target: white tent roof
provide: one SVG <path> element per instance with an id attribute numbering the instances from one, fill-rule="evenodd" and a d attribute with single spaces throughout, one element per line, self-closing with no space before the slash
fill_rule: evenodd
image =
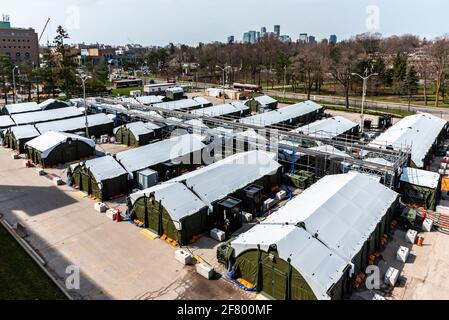
<path id="1" fill-rule="evenodd" d="M 41 111 L 41 109 L 39 105 L 35 102 L 25 102 L 27 103 L 9 104 L 5 106 L 5 107 L 10 115 L 21 113 L 37 111 Z"/>
<path id="2" fill-rule="evenodd" d="M 264 146 L 268 143 L 268 139 L 258 133 L 253 129 L 248 129 L 247 131 L 241 132 L 236 133 L 236 139 L 239 141 L 246 141 L 250 143 L 252 143 L 256 145 Z"/>
<path id="3" fill-rule="evenodd" d="M 302 133 L 312 137 L 323 138 L 327 138 L 331 139 L 336 137 L 358 126 L 357 124 L 341 116 L 337 116 L 335 117 L 329 118 L 317 121 L 307 125 L 294 130 L 291 132 Z"/>
<path id="4" fill-rule="evenodd" d="M 351 172 L 346 174 L 326 176 L 313 185 L 291 201 L 277 212 L 266 219 L 263 224 L 289 224 L 296 225 L 304 221 L 306 230 L 312 235 L 317 234 L 320 241 L 344 258 L 349 263 L 360 250 L 390 207 L 397 198 L 398 194 L 365 175 L 355 172 Z"/>
<path id="5" fill-rule="evenodd" d="M 435 141 L 440 132 L 441 132 L 447 123 L 446 121 L 427 113 L 423 113 L 410 116 L 404 118 L 374 140 L 369 144 L 371 147 L 386 148 L 389 146 L 396 150 L 412 146 L 412 160 L 416 166 L 421 167 L 424 165 L 423 160 Z"/>
<path id="6" fill-rule="evenodd" d="M 275 155 L 264 151 L 251 151 L 249 152 L 236 154 L 218 162 L 176 178 L 170 181 L 183 182 L 198 195 L 203 202 L 210 206 L 216 201 L 224 198 L 230 194 L 244 187 L 267 175 L 274 174 L 281 165 L 275 161 Z"/>
<path id="7" fill-rule="evenodd" d="M 273 98 L 269 96 L 265 95 L 263 96 L 259 96 L 254 98 L 256 101 L 262 105 L 266 105 L 270 104 L 275 103 L 278 101 Z"/>
<path id="8" fill-rule="evenodd" d="M 418 169 L 412 168 L 406 167 L 408 168 L 404 168 L 403 172 L 400 178 L 400 181 L 415 185 L 434 189 L 437 188 L 440 180 L 440 175 L 437 173 Z"/>
<path id="9" fill-rule="evenodd" d="M 153 104 L 157 104 L 162 102 L 162 100 L 159 96 L 155 96 L 151 95 L 152 96 L 145 96 L 137 97 L 136 99 L 142 104 L 148 105 Z"/>
<path id="10" fill-rule="evenodd" d="M 203 106 L 206 105 L 210 105 L 211 103 L 210 101 L 203 97 L 194 97 L 193 100 L 195 100 L 195 101 Z"/>
<path id="11" fill-rule="evenodd" d="M 184 218 L 192 215 L 198 212 L 206 206 L 200 199 L 183 184 L 175 182 L 176 183 L 167 183 L 155 186 L 151 188 L 132 194 L 130 197 L 133 205 L 139 198 L 145 196 L 149 197 L 153 193 L 156 200 L 161 202 L 168 212 L 175 223 L 175 227 L 179 230 L 181 230 L 181 225 L 180 221 Z"/>
<path id="12" fill-rule="evenodd" d="M 179 93 L 183 93 L 184 91 L 185 90 L 181 87 L 177 86 L 178 87 L 174 87 L 166 89 L 166 92 Z"/>
<path id="13" fill-rule="evenodd" d="M 92 107 L 96 108 L 98 110 L 104 110 L 109 113 L 119 113 L 129 110 L 122 105 L 118 104 L 112 104 L 98 103 L 94 102 L 96 103 L 92 103 Z"/>
<path id="14" fill-rule="evenodd" d="M 121 128 L 125 127 L 129 129 L 135 137 L 138 142 L 141 134 L 142 135 L 143 135 L 154 132 L 154 130 L 158 129 L 161 127 L 153 123 L 149 122 L 145 123 L 140 121 L 138 122 L 129 123 L 114 129 L 114 135 Z"/>
<path id="15" fill-rule="evenodd" d="M 46 158 L 52 151 L 54 149 L 61 144 L 66 143 L 70 139 L 73 141 L 81 141 L 93 148 L 95 147 L 95 142 L 92 140 L 87 138 L 72 134 L 50 131 L 43 134 L 26 143 L 26 145 L 35 149 L 41 152 L 42 158 Z"/>
<path id="16" fill-rule="evenodd" d="M 14 136 L 17 140 L 32 138 L 39 136 L 40 134 L 33 125 L 24 125 L 22 126 L 13 126 L 9 129 Z"/>
<path id="17" fill-rule="evenodd" d="M 85 129 L 85 117 L 84 116 L 80 117 L 72 118 L 62 120 L 39 123 L 35 125 L 36 127 L 42 134 L 49 131 L 58 131 L 62 132 L 67 131 L 74 131 L 79 130 L 81 131 Z M 110 124 L 114 122 L 106 115 L 101 113 L 99 114 L 95 114 L 87 116 L 88 124 L 89 128 L 105 124 Z"/>
<path id="18" fill-rule="evenodd" d="M 307 148 L 308 150 L 317 151 L 330 155 L 347 158 L 352 158 L 350 155 L 345 152 L 338 149 L 330 145 L 322 145 L 315 147 Z M 298 142 L 287 140 L 281 140 L 279 143 L 281 144 L 280 148 L 285 154 L 292 155 L 293 153 L 292 149 L 293 149 L 297 150 L 300 144 Z M 295 157 L 298 158 L 306 155 L 306 153 L 300 151 L 296 151 L 295 153 Z M 288 148 L 284 146 L 292 147 Z M 304 148 L 300 148 L 299 150 L 300 150 Z"/>
<path id="19" fill-rule="evenodd" d="M 172 160 L 176 160 L 184 156 L 196 151 L 202 150 L 205 146 L 201 141 L 201 137 L 194 134 L 188 134 L 175 137 L 152 144 L 126 151 L 117 154 L 116 158 L 130 174 L 131 173 L 145 169 L 157 164 L 163 163 Z"/>
<path id="20" fill-rule="evenodd" d="M 231 242 L 231 244 L 235 251 L 235 256 L 238 256 L 248 250 L 252 250 L 257 249 L 257 245 L 260 245 L 261 250 L 267 252 L 271 245 L 276 245 L 280 258 L 286 261 L 290 258 L 292 265 L 305 279 L 315 295 L 320 300 L 329 300 L 330 298 L 327 293 L 330 288 L 340 279 L 342 274 L 348 265 L 346 261 L 333 252 L 303 229 L 290 225 L 256 225 L 255 227 L 241 235 Z"/>
<path id="21" fill-rule="evenodd" d="M 9 115 L 2 115 L 4 116 L 0 116 L 0 128 L 7 128 L 15 125 L 15 124 L 12 120 Z"/>
<path id="22" fill-rule="evenodd" d="M 112 179 L 123 175 L 128 174 L 118 162 L 111 156 L 102 157 L 86 161 L 85 163 L 86 167 L 90 170 L 94 177 L 97 182 L 98 183 L 104 180 Z"/>
<path id="23" fill-rule="evenodd" d="M 170 110 L 178 110 L 201 107 L 201 104 L 192 99 L 180 99 L 182 100 L 178 100 L 169 102 L 165 102 L 157 104 L 155 107 Z"/>
<path id="24" fill-rule="evenodd" d="M 44 122 L 55 120 L 66 119 L 71 117 L 80 116 L 82 115 L 82 112 L 77 109 L 79 108 L 73 107 L 66 107 L 68 108 L 63 108 L 51 110 L 34 112 L 24 113 L 13 115 L 11 116 L 14 121 L 17 125 Z"/>
<path id="25" fill-rule="evenodd" d="M 42 110 L 44 110 L 50 105 L 56 102 L 63 103 L 67 105 L 68 107 L 68 104 L 66 102 L 60 101 L 53 99 L 49 99 L 47 100 L 46 100 L 40 103 L 39 106 Z"/>
<path id="26" fill-rule="evenodd" d="M 311 101 L 304 102 L 288 106 L 283 108 L 249 117 L 238 120 L 242 123 L 263 126 L 268 126 L 279 123 L 287 121 L 310 113 L 315 112 L 323 108 L 323 107 Z"/>
<path id="27" fill-rule="evenodd" d="M 228 104 L 220 104 L 222 105 L 218 105 L 201 109 L 196 110 L 192 110 L 192 112 L 190 113 L 200 116 L 214 117 L 225 116 L 225 115 L 248 110 L 250 108 L 242 104 L 238 105 Z"/>

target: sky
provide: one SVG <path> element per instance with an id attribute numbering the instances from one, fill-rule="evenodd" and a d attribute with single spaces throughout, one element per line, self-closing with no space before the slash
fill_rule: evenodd
<path id="1" fill-rule="evenodd" d="M 41 39 L 41 45 L 53 39 L 57 26 L 62 25 L 67 29 L 72 43 L 101 43 L 115 45 L 131 43 L 139 43 L 143 45 L 165 45 L 171 42 L 196 45 L 200 42 L 225 41 L 229 35 L 234 35 L 237 40 L 241 40 L 244 32 L 251 30 L 259 31 L 263 25 L 271 32 L 275 24 L 281 25 L 281 33 L 289 35 L 296 40 L 301 32 L 315 35 L 317 39 L 328 38 L 332 34 L 336 34 L 339 39 L 345 39 L 357 34 L 368 32 L 378 32 L 385 36 L 407 34 L 414 34 L 421 37 L 432 38 L 449 33 L 449 20 L 446 15 L 449 10 L 449 1 L 444 0 L 269 0 L 85 0 L 2 0 L 0 14 L 8 14 L 13 27 L 33 27 L 40 36 L 48 17 L 51 20 Z"/>

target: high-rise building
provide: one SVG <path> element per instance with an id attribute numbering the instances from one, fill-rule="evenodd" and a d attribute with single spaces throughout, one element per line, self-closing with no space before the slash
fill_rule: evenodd
<path id="1" fill-rule="evenodd" d="M 280 25 L 275 25 L 274 28 L 274 32 L 278 38 L 279 36 L 280 38 L 280 31 L 281 33 Z"/>
<path id="2" fill-rule="evenodd" d="M 262 27 L 261 30 L 261 35 L 262 37 L 266 35 L 265 34 L 267 33 L 267 28 L 266 27 Z"/>
<path id="3" fill-rule="evenodd" d="M 316 38 L 315 36 L 311 35 L 308 37 L 308 43 L 313 44 L 317 43 Z"/>
<path id="4" fill-rule="evenodd" d="M 301 33 L 299 36 L 299 43 L 303 43 L 304 44 L 308 42 L 308 34 L 306 33 Z"/>
<path id="5" fill-rule="evenodd" d="M 337 42 L 337 36 L 335 35 L 331 35 L 329 39 L 329 43 L 336 44 Z"/>
<path id="6" fill-rule="evenodd" d="M 233 44 L 235 42 L 235 38 L 232 34 L 231 36 L 228 36 L 227 40 L 228 44 Z"/>
<path id="7" fill-rule="evenodd" d="M 256 31 L 249 31 L 249 41 L 252 45 L 253 44 L 257 42 L 257 35 Z"/>
<path id="8" fill-rule="evenodd" d="M 292 41 L 290 36 L 286 35 L 282 35 L 278 38 L 282 41 L 285 42 L 290 42 Z"/>
<path id="9" fill-rule="evenodd" d="M 11 57 L 13 63 L 18 64 L 24 60 L 28 60 L 37 67 L 39 64 L 39 51 L 38 36 L 34 29 L 30 28 L 12 28 L 9 20 L 9 16 L 3 14 L 3 19 L 0 23 L 0 53 L 5 54 Z"/>
<path id="10" fill-rule="evenodd" d="M 256 32 L 256 41 L 260 41 L 261 37 L 261 32 L 257 31 L 259 32 Z"/>
<path id="11" fill-rule="evenodd" d="M 245 32 L 243 36 L 243 43 L 250 43 L 250 36 L 249 32 Z"/>

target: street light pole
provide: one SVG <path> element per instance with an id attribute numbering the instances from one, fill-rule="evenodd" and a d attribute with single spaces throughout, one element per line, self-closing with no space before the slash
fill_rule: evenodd
<path id="1" fill-rule="evenodd" d="M 378 73 L 369 74 L 368 69 L 366 69 L 365 72 L 365 76 L 355 73 L 352 73 L 353 76 L 357 76 L 363 80 L 363 90 L 362 97 L 361 116 L 361 132 L 363 135 L 364 131 L 364 108 L 366 99 L 367 87 L 367 83 L 368 79 L 374 76 L 378 76 Z"/>
<path id="2" fill-rule="evenodd" d="M 287 65 L 285 65 L 284 68 L 284 82 L 283 89 L 284 101 L 286 97 L 286 86 L 287 70 Z"/>
<path id="3" fill-rule="evenodd" d="M 13 84 L 13 102 L 15 105 L 16 101 L 16 91 L 15 74 L 15 70 L 18 69 L 18 66 L 14 66 L 12 70 Z"/>
<path id="4" fill-rule="evenodd" d="M 226 70 L 231 66 L 228 66 L 222 67 L 218 65 L 215 67 L 221 70 L 222 70 L 223 74 L 223 103 L 226 104 L 226 100 L 225 91 L 224 92 L 226 83 L 225 74 Z"/>
<path id="5" fill-rule="evenodd" d="M 77 74 L 77 75 L 81 80 L 83 88 L 83 97 L 84 103 L 85 123 L 85 127 L 86 137 L 89 138 L 88 122 L 87 111 L 86 91 L 85 83 L 86 81 L 92 77 L 89 76 Z"/>

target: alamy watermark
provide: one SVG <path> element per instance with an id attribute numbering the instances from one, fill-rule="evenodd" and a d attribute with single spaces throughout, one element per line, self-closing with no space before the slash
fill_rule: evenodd
<path id="1" fill-rule="evenodd" d="M 67 275 L 66 279 L 65 284 L 67 290 L 80 290 L 80 267 L 75 265 L 68 265 L 65 271 L 66 276 Z"/>
<path id="2" fill-rule="evenodd" d="M 79 30 L 81 27 L 81 10 L 79 6 L 73 5 L 71 5 L 66 8 L 65 13 L 66 17 L 65 20 L 64 25 L 67 30 Z"/>
<path id="3" fill-rule="evenodd" d="M 380 14 L 380 10 L 379 6 L 375 5 L 370 5 L 366 7 L 366 14 L 365 25 L 366 29 L 370 32 L 375 32 L 379 31 L 381 27 Z"/>

